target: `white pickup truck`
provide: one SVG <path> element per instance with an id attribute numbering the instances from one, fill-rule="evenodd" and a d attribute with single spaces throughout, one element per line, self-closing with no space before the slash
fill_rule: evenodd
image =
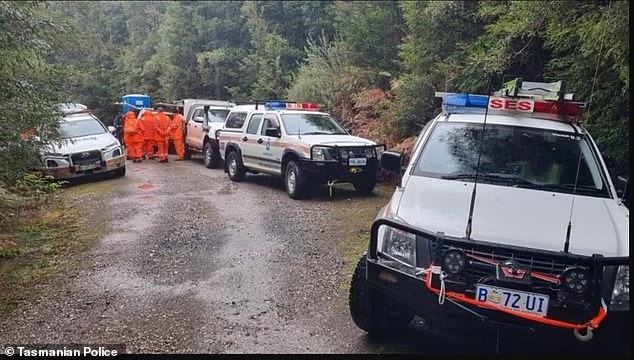
<path id="1" fill-rule="evenodd" d="M 190 160 L 193 152 L 202 153 L 204 156 L 204 163 L 207 168 L 217 168 L 221 166 L 221 160 L 218 150 L 218 145 L 215 136 L 215 131 L 221 128 L 230 110 L 235 104 L 227 101 L 200 99 L 185 99 L 180 101 L 176 102 L 176 106 L 182 108 L 182 112 L 185 122 L 184 126 L 185 132 L 185 159 Z"/>

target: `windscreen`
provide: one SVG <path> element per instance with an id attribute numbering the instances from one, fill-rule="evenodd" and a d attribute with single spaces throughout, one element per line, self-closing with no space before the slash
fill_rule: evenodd
<path id="1" fill-rule="evenodd" d="M 577 194 L 601 197 L 609 197 L 604 175 L 592 147 L 587 138 L 580 134 L 561 132 L 551 130 L 492 124 L 487 124 L 482 144 L 478 182 L 507 186 L 528 188 L 555 192 L 572 193 L 576 190 Z M 478 164 L 478 158 L 482 132 L 482 124 L 444 122 L 436 124 L 425 144 L 418 160 L 413 174 L 416 175 L 463 181 L 474 181 Z"/>
<path id="2" fill-rule="evenodd" d="M 68 121 L 60 121 L 60 133 L 61 137 L 65 139 L 86 136 L 102 134 L 107 132 L 103 125 L 97 120 L 93 118 L 85 118 L 87 119 Z"/>
<path id="3" fill-rule="evenodd" d="M 287 135 L 318 135 L 322 134 L 329 135 L 347 134 L 345 130 L 335 119 L 328 115 L 322 114 L 286 114 L 282 115 L 282 119 Z"/>
<path id="4" fill-rule="evenodd" d="M 224 123 L 226 119 L 229 112 L 229 110 L 225 109 L 209 109 L 207 113 L 208 115 L 208 121 L 214 123 Z"/>

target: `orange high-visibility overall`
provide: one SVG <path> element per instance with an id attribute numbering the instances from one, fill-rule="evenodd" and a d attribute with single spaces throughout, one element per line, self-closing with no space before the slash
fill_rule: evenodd
<path id="1" fill-rule="evenodd" d="M 162 162 L 168 162 L 168 146 L 170 131 L 170 119 L 161 109 L 156 116 L 155 140 L 158 147 L 157 158 Z"/>
<path id="2" fill-rule="evenodd" d="M 183 129 L 183 125 L 184 121 L 183 116 L 179 113 L 175 113 L 172 118 L 170 125 L 170 137 L 173 141 L 175 150 L 177 154 L 179 160 L 184 160 L 184 145 L 183 136 L 184 138 Z"/>
<path id="3" fill-rule="evenodd" d="M 155 154 L 156 138 L 156 118 L 151 110 L 146 110 L 141 117 L 141 122 L 143 122 L 145 130 L 144 139 L 145 144 L 144 147 L 143 154 L 147 156 L 148 159 L 154 158 Z"/>
<path id="4" fill-rule="evenodd" d="M 143 122 L 137 119 L 133 111 L 129 111 L 126 115 L 124 125 L 124 132 L 128 134 L 128 140 L 130 145 L 127 149 L 128 153 L 130 157 L 133 161 L 140 161 L 142 157 L 143 153 L 142 149 L 144 144 L 144 126 Z"/>

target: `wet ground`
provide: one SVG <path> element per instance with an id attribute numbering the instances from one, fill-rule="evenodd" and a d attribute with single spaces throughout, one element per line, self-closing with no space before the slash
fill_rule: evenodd
<path id="1" fill-rule="evenodd" d="M 81 208 L 89 226 L 98 227 L 104 234 L 90 251 L 78 259 L 73 274 L 42 285 L 50 289 L 0 320 L 0 345 L 14 343 L 57 343 L 124 344 L 127 352 L 144 353 L 490 353 L 496 352 L 523 353 L 543 350 L 504 334 L 500 344 L 496 335 L 473 329 L 456 334 L 433 334 L 414 328 L 401 339 L 382 342 L 373 341 L 351 321 L 347 303 L 348 281 L 345 256 L 337 251 L 338 228 L 329 227 L 330 204 L 327 191 L 300 202 L 288 198 L 275 179 L 265 175 L 250 175 L 241 183 L 231 182 L 222 170 L 204 168 L 200 159 L 189 161 L 128 163 L 126 177 L 83 182 L 69 187 L 64 195 L 68 202 Z"/>

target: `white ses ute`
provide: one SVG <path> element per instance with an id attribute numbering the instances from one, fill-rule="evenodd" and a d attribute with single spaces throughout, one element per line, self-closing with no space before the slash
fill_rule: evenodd
<path id="1" fill-rule="evenodd" d="M 226 165 L 225 170 L 232 181 L 241 181 L 247 171 L 253 173 L 263 173 L 279 176 L 283 180 L 288 196 L 294 199 L 300 199 L 304 197 L 311 186 L 350 182 L 358 193 L 371 193 L 376 185 L 377 178 L 378 160 L 385 147 L 369 140 L 351 135 L 330 114 L 319 111 L 315 103 L 278 102 L 259 103 L 232 107 L 223 127 L 218 133 L 219 152 Z"/>
<path id="2" fill-rule="evenodd" d="M 43 173 L 59 179 L 71 179 L 94 174 L 110 172 L 118 176 L 124 176 L 126 171 L 125 164 L 125 152 L 120 143 L 114 135 L 115 127 L 107 127 L 82 104 L 63 104 L 64 117 L 59 122 L 61 141 L 52 144 L 43 151 Z"/>
<path id="3" fill-rule="evenodd" d="M 359 261 L 352 280 L 349 298 L 352 318 L 360 328 L 374 335 L 395 334 L 406 328 L 416 314 L 428 324 L 466 329 L 470 323 L 478 330 L 487 325 L 498 330 L 509 326 L 534 335 L 554 333 L 557 339 L 576 339 L 594 344 L 612 343 L 612 349 L 629 347 L 629 210 L 619 197 L 596 145 L 588 132 L 578 123 L 584 104 L 572 101 L 572 94 L 563 94 L 562 82 L 548 83 L 524 82 L 516 78 L 492 96 L 482 95 L 437 93 L 443 100 L 443 111 L 426 125 L 419 135 L 407 167 L 400 153 L 384 152 L 380 165 L 401 175 L 400 182 L 388 204 L 381 209 L 372 227 L 368 252 Z"/>

